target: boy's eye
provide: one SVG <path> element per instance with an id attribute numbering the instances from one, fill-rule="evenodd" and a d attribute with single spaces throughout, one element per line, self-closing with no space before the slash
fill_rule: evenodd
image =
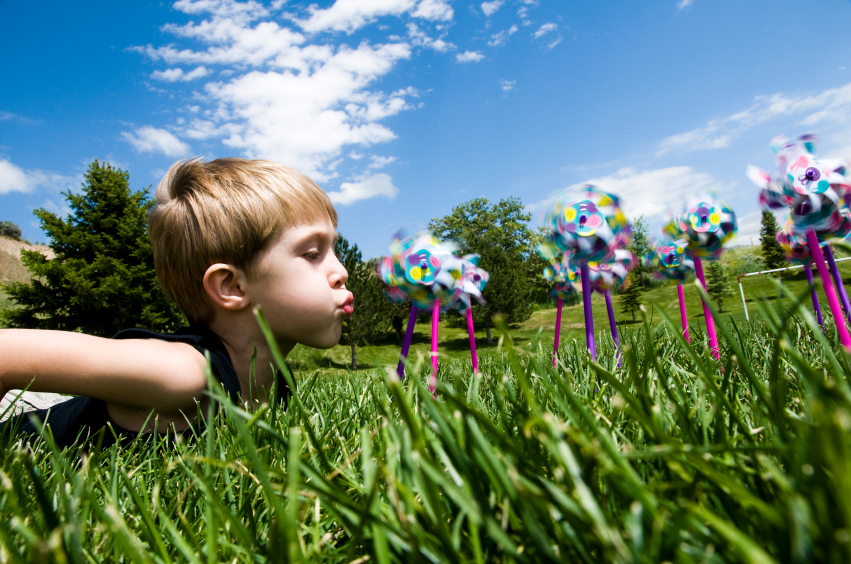
<path id="1" fill-rule="evenodd" d="M 305 253 L 303 256 L 309 260 L 314 261 L 312 260 L 316 260 L 322 255 L 317 251 L 310 251 L 312 252 Z"/>

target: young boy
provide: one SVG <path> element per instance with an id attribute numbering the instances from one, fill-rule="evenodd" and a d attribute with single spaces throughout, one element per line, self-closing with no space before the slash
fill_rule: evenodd
<path id="1" fill-rule="evenodd" d="M 344 318 L 353 314 L 353 295 L 346 290 L 347 273 L 333 252 L 338 217 L 327 195 L 305 175 L 285 166 L 267 161 L 230 158 L 204 162 L 199 159 L 175 163 L 159 184 L 148 222 L 157 276 L 162 288 L 181 308 L 192 325 L 171 336 L 131 328 L 109 340 L 74 332 L 0 329 L 0 398 L 13 389 L 78 395 L 48 408 L 23 414 L 22 432 L 34 433 L 36 429 L 29 418 L 47 419 L 59 446 L 71 445 L 81 432 L 83 437 L 103 431 L 103 445 L 115 442 L 106 425 L 133 438 L 140 430 L 148 432 L 182 431 L 195 424 L 198 401 L 206 414 L 205 352 L 210 352 L 213 371 L 231 397 L 249 400 L 249 365 L 256 346 L 256 375 L 250 389 L 259 391 L 259 400 L 264 401 L 273 384 L 270 350 L 255 318 L 254 309 L 260 305 L 284 356 L 297 344 L 326 349 L 338 343 Z"/>

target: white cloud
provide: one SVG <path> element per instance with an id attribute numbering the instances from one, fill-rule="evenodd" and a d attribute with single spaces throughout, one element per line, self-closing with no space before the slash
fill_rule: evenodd
<path id="1" fill-rule="evenodd" d="M 505 44 L 511 36 L 518 31 L 517 25 L 513 25 L 508 29 L 504 30 L 498 33 L 491 36 L 491 40 L 487 42 L 489 46 L 500 46 Z"/>
<path id="2" fill-rule="evenodd" d="M 183 69 L 179 68 L 168 69 L 163 71 L 155 71 L 151 74 L 151 78 L 168 82 L 172 82 L 181 81 L 186 82 L 201 78 L 209 74 L 209 72 L 204 66 L 200 66 L 187 73 L 184 73 Z"/>
<path id="3" fill-rule="evenodd" d="M 641 216 L 647 218 L 663 215 L 666 205 L 679 203 L 684 195 L 696 194 L 705 191 L 721 192 L 728 188 L 709 174 L 695 171 L 692 167 L 684 166 L 642 171 L 631 167 L 623 168 L 611 175 L 595 178 L 568 187 L 562 192 L 581 194 L 586 184 L 592 184 L 608 192 L 621 196 L 622 204 L 628 215 L 633 220 Z M 548 199 L 529 206 L 530 210 L 545 209 L 552 201 Z"/>
<path id="4" fill-rule="evenodd" d="M 139 152 L 145 152 L 158 153 L 173 157 L 179 157 L 186 156 L 191 148 L 185 143 L 168 131 L 150 126 L 144 126 L 133 132 L 122 132 L 121 135 Z"/>
<path id="5" fill-rule="evenodd" d="M 229 0 L 182 0 L 174 6 L 187 13 L 206 16 L 205 20 L 165 26 L 164 30 L 187 40 L 188 48 L 178 45 L 135 47 L 135 51 L 172 66 L 183 65 L 229 66 L 234 75 L 226 77 L 220 72 L 198 89 L 187 103 L 203 105 L 201 111 L 186 117 L 186 124 L 172 123 L 169 129 L 184 138 L 217 140 L 251 158 L 268 158 L 294 166 L 322 183 L 336 176 L 335 169 L 351 150 L 393 140 L 396 134 L 380 121 L 414 107 L 408 101 L 418 93 L 410 87 L 387 94 L 374 88 L 376 83 L 395 68 L 399 61 L 410 58 L 413 45 L 446 51 L 455 47 L 441 38 L 431 38 L 414 24 L 410 40 L 397 39 L 375 46 L 364 40 L 355 45 L 315 42 L 296 30 L 280 26 L 260 3 Z M 382 14 L 410 13 L 412 17 L 433 20 L 451 19 L 452 9 L 442 0 L 366 0 L 359 2 L 339 0 L 326 10 L 313 8 L 307 20 L 298 22 L 311 31 L 356 29 Z M 351 18 L 344 26 L 344 15 Z"/>
<path id="6" fill-rule="evenodd" d="M 504 3 L 504 0 L 492 0 L 494 1 L 484 2 L 480 5 L 482 11 L 486 17 L 489 17 L 500 9 Z"/>
<path id="7" fill-rule="evenodd" d="M 690 6 L 693 4 L 694 0 L 680 0 L 676 5 L 678 11 Z"/>
<path id="8" fill-rule="evenodd" d="M 305 31 L 314 33 L 324 31 L 342 31 L 349 34 L 383 16 L 399 16 L 408 12 L 414 17 L 434 21 L 447 21 L 452 19 L 454 13 L 451 7 L 445 0 L 422 0 L 418 3 L 413 0 L 337 0 L 330 8 L 318 9 L 314 4 L 309 8 L 310 16 L 305 20 L 298 20 L 299 26 Z"/>
<path id="9" fill-rule="evenodd" d="M 408 35 L 412 45 L 420 47 L 420 46 L 430 48 L 438 52 L 444 52 L 455 48 L 454 44 L 445 41 L 441 38 L 435 39 L 431 38 L 414 23 L 407 23 Z"/>
<path id="10" fill-rule="evenodd" d="M 471 62 L 478 62 L 484 59 L 484 55 L 477 51 L 465 51 L 467 52 L 456 54 L 456 61 L 460 63 Z"/>
<path id="11" fill-rule="evenodd" d="M 14 191 L 23 192 L 30 192 L 34 187 L 28 179 L 26 173 L 21 169 L 9 161 L 0 159 L 0 194 Z"/>
<path id="12" fill-rule="evenodd" d="M 548 42 L 547 48 L 548 50 L 552 49 L 556 46 L 561 42 L 563 38 L 562 38 L 560 34 L 556 39 L 549 43 Z"/>
<path id="13" fill-rule="evenodd" d="M 0 158 L 0 194 L 11 192 L 31 192 L 37 188 L 45 188 L 57 192 L 70 189 L 76 181 L 71 177 L 34 169 L 25 171 L 8 160 Z"/>
<path id="14" fill-rule="evenodd" d="M 379 169 L 391 163 L 396 162 L 397 158 L 393 156 L 381 156 L 373 155 L 370 157 L 371 161 L 367 168 L 371 169 Z"/>
<path id="15" fill-rule="evenodd" d="M 343 205 L 349 205 L 357 201 L 371 198 L 379 196 L 383 196 L 393 200 L 400 190 L 393 185 L 391 177 L 383 172 L 369 176 L 363 177 L 356 183 L 345 182 L 340 185 L 340 191 L 327 193 L 333 203 Z"/>
<path id="16" fill-rule="evenodd" d="M 516 81 L 511 81 L 503 79 L 499 81 L 499 84 L 501 88 L 504 92 L 507 92 L 513 90 L 516 84 Z"/>
<path id="17" fill-rule="evenodd" d="M 758 210 L 737 218 L 738 229 L 736 237 L 738 244 L 750 244 L 752 237 L 756 245 L 761 244 L 759 239 L 761 226 L 762 212 Z"/>
<path id="18" fill-rule="evenodd" d="M 779 118 L 804 114 L 799 124 L 808 127 L 821 123 L 826 123 L 832 125 L 843 124 L 851 120 L 851 83 L 840 87 L 826 90 L 816 95 L 811 95 L 792 97 L 782 94 L 776 94 L 768 96 L 758 96 L 750 108 L 727 117 L 710 121 L 705 126 L 686 132 L 664 138 L 658 145 L 657 157 L 674 150 L 688 152 L 729 147 L 733 140 L 754 126 Z"/>
<path id="19" fill-rule="evenodd" d="M 557 29 L 558 25 L 554 23 L 546 23 L 541 26 L 537 31 L 533 33 L 533 37 L 536 39 L 541 37 Z"/>

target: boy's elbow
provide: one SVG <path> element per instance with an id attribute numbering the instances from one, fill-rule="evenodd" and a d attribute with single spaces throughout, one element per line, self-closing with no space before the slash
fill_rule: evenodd
<path id="1" fill-rule="evenodd" d="M 194 409 L 195 402 L 202 400 L 207 389 L 206 368 L 206 363 L 202 357 L 200 362 L 190 358 L 176 366 L 175 366 L 167 383 L 164 387 L 166 391 L 167 401 L 169 410 Z"/>

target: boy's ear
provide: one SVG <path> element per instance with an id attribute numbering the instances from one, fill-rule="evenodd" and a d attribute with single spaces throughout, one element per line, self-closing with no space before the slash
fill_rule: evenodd
<path id="1" fill-rule="evenodd" d="M 236 311 L 245 307 L 248 303 L 244 290 L 246 281 L 244 272 L 240 269 L 231 265 L 219 263 L 211 265 L 206 271 L 203 280 L 205 290 L 214 303 L 227 310 Z"/>

